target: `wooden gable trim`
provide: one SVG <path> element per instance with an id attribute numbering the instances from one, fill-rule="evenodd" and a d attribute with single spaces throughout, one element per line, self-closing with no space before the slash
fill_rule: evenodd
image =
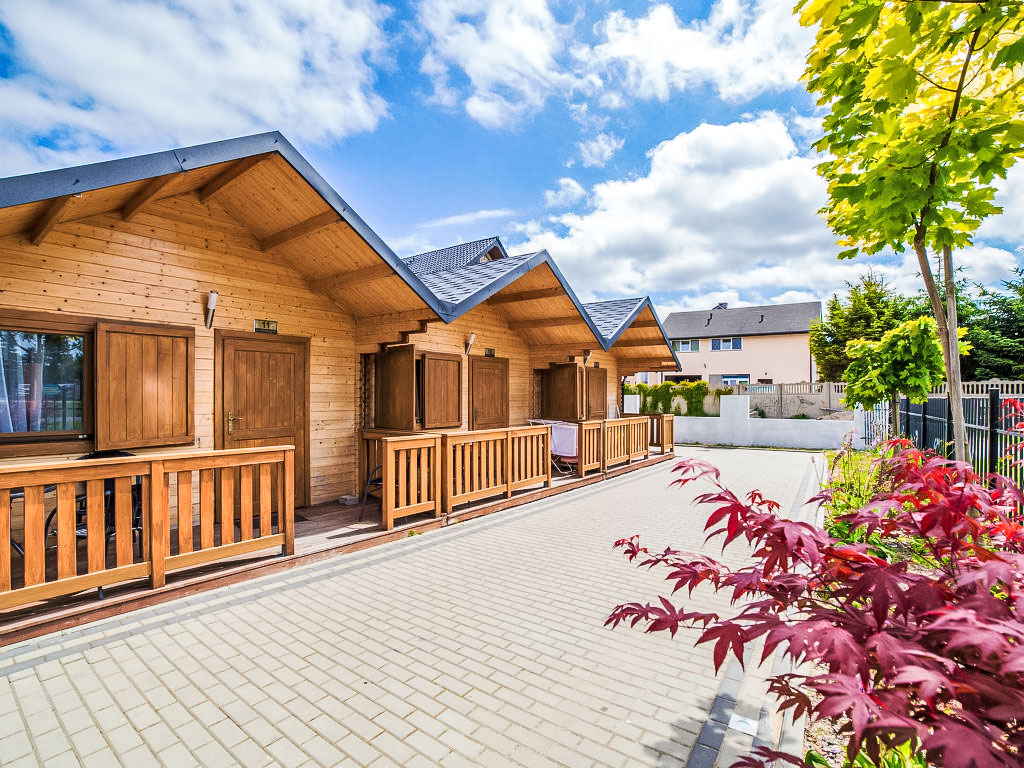
<path id="1" fill-rule="evenodd" d="M 664 339 L 660 338 L 654 339 L 620 339 L 612 345 L 612 350 L 623 347 L 643 347 L 648 346 L 652 347 L 661 346 L 666 346 Z"/>
<path id="2" fill-rule="evenodd" d="M 303 237 L 318 231 L 342 220 L 333 209 L 321 213 L 270 235 L 260 241 L 261 250 L 268 251 L 289 241 Z"/>

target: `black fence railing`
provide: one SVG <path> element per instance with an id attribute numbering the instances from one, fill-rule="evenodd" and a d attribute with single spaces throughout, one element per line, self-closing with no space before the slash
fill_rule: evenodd
<path id="1" fill-rule="evenodd" d="M 1024 440 L 1024 435 L 1011 431 L 1010 414 L 1004 405 L 1009 398 L 993 388 L 986 396 L 969 395 L 963 398 L 963 402 L 970 459 L 977 472 L 984 473 L 998 472 L 1011 478 L 1019 485 L 1024 485 L 1024 468 L 1021 464 L 1024 454 L 1018 451 L 1011 453 L 1011 448 Z M 902 435 L 912 441 L 917 447 L 930 449 L 951 457 L 953 429 L 948 396 L 932 396 L 924 403 L 911 403 L 904 397 L 900 402 L 900 430 Z"/>

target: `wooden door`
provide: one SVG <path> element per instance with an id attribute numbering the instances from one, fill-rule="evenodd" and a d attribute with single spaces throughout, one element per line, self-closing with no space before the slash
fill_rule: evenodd
<path id="1" fill-rule="evenodd" d="M 607 369 L 599 368 L 586 368 L 587 419 L 607 419 Z"/>
<path id="2" fill-rule="evenodd" d="M 508 360 L 503 358 L 470 357 L 470 430 L 503 428 L 508 426 L 509 387 L 508 382 Z"/>
<path id="3" fill-rule="evenodd" d="M 241 333 L 227 333 L 218 334 L 217 342 L 219 395 L 216 399 L 215 426 L 217 438 L 216 447 L 226 449 L 288 444 L 295 445 L 294 472 L 295 506 L 306 506 L 309 502 L 308 444 L 308 340 L 292 337 L 279 337 Z"/>

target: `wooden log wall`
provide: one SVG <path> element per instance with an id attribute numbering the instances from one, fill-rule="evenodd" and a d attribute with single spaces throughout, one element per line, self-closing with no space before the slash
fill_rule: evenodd
<path id="1" fill-rule="evenodd" d="M 430 323 L 424 333 L 411 333 L 408 342 L 416 345 L 417 352 L 428 351 L 463 355 L 464 362 L 465 343 L 472 333 L 477 335 L 469 355 L 482 357 L 486 348 L 494 348 L 496 357 L 509 359 L 509 425 L 523 425 L 532 415 L 533 383 L 530 351 L 521 337 L 508 328 L 508 321 L 494 308 L 483 303 L 448 325 L 440 322 Z M 386 317 L 359 319 L 356 324 L 360 352 L 373 352 L 377 343 L 396 340 L 400 332 L 417 326 L 415 319 Z M 469 429 L 469 364 L 462 365 L 462 430 Z"/>
<path id="2" fill-rule="evenodd" d="M 355 322 L 324 294 L 314 292 L 300 272 L 275 255 L 260 250 L 258 241 L 213 198 L 202 204 L 195 193 L 154 202 L 126 222 L 114 213 L 58 225 L 38 247 L 31 244 L 27 234 L 0 237 L 0 307 L 72 314 L 123 321 L 151 322 L 194 326 L 196 333 L 196 435 L 199 448 L 213 448 L 214 331 L 203 326 L 205 296 L 211 289 L 219 292 L 215 328 L 253 331 L 253 318 L 277 319 L 280 334 L 310 337 L 310 478 L 313 504 L 355 491 L 357 445 L 356 428 L 358 358 L 354 347 Z"/>

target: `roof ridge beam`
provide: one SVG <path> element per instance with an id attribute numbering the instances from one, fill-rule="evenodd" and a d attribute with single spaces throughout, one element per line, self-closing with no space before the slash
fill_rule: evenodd
<path id="1" fill-rule="evenodd" d="M 382 279 L 396 274 L 395 270 L 385 262 L 367 267 L 338 273 L 316 281 L 314 285 L 317 289 L 323 292 L 328 292 L 347 288 L 358 283 Z"/>
<path id="2" fill-rule="evenodd" d="M 292 240 L 307 236 L 324 228 L 340 221 L 341 217 L 332 208 L 328 210 L 297 223 L 261 239 L 260 244 L 261 250 L 266 251 L 270 250 Z"/>
<path id="3" fill-rule="evenodd" d="M 567 295 L 565 289 L 561 287 L 553 287 L 508 294 L 500 294 L 492 296 L 487 300 L 491 304 L 503 304 L 538 299 L 555 297 L 561 295 Z"/>
<path id="4" fill-rule="evenodd" d="M 179 173 L 172 173 L 152 179 L 122 207 L 121 214 L 122 220 L 128 221 L 146 204 L 158 198 L 169 183 L 178 177 Z"/>
<path id="5" fill-rule="evenodd" d="M 31 229 L 30 240 L 33 245 L 39 245 L 43 240 L 73 207 L 78 204 L 82 197 L 81 193 L 65 195 L 53 199 Z"/>
<path id="6" fill-rule="evenodd" d="M 208 182 L 199 191 L 199 202 L 205 202 L 228 185 L 267 159 L 272 155 L 268 154 L 254 155 L 238 160 Z"/>
<path id="7" fill-rule="evenodd" d="M 516 330 L 542 328 L 552 326 L 561 326 L 577 324 L 586 324 L 586 319 L 579 315 L 525 320 L 513 321 L 508 323 L 510 330 Z"/>

